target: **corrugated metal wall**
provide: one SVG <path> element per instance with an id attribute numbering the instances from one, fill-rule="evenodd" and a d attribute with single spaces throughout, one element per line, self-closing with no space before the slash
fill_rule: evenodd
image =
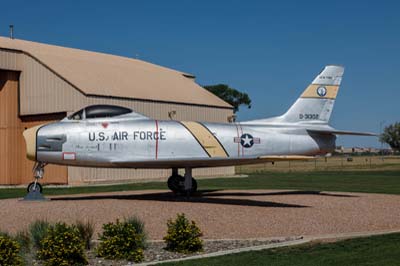
<path id="1" fill-rule="evenodd" d="M 38 61 L 30 56 L 21 52 L 0 49 L 0 69 L 17 70 L 21 71 L 20 78 L 20 116 L 27 115 L 53 113 L 65 112 L 70 113 L 92 104 L 113 104 L 127 107 L 150 117 L 158 119 L 169 119 L 168 113 L 175 110 L 176 114 L 172 119 L 181 120 L 187 120 L 217 122 L 227 122 L 228 117 L 232 115 L 232 110 L 221 108 L 180 104 L 124 99 L 107 98 L 94 96 L 88 97 L 83 94 L 70 84 Z M 90 168 L 68 167 L 69 183 L 73 184 L 102 182 L 107 179 L 111 179 L 119 182 L 134 179 L 154 179 L 169 177 L 170 171 L 166 170 L 145 170 L 123 169 L 98 169 Z M 223 168 L 203 169 L 195 169 L 194 175 L 201 176 L 232 175 L 235 172 L 233 167 L 221 167 Z M 53 178 L 48 172 L 45 177 Z"/>
<path id="2" fill-rule="evenodd" d="M 6 71 L 0 71 L 0 184 L 14 184 L 20 182 L 21 177 L 18 172 L 19 170 L 19 163 L 16 159 L 19 157 L 20 143 L 20 138 L 16 137 L 20 134 L 20 125 L 17 118 L 18 102 L 17 94 L 18 84 L 18 72 Z"/>
<path id="3" fill-rule="evenodd" d="M 69 183 L 71 185 L 92 184 L 115 183 L 131 182 L 154 181 L 166 181 L 171 174 L 171 170 L 165 169 L 154 169 L 150 170 L 146 169 L 119 169 L 97 168 L 68 167 Z M 205 168 L 193 169 L 193 177 L 211 177 L 233 175 L 235 174 L 234 167 L 216 167 L 214 168 Z M 180 169 L 180 174 L 184 175 L 183 169 Z"/>
<path id="4" fill-rule="evenodd" d="M 19 72 L 7 71 L 0 70 L 0 184 L 4 185 L 21 184 L 33 182 L 33 176 L 32 172 L 33 162 L 26 159 L 26 152 L 25 143 L 22 134 L 25 128 L 43 123 L 47 123 L 51 120 L 47 119 L 44 121 L 37 118 L 33 121 L 22 121 L 18 116 L 18 82 Z M 65 184 L 67 181 L 67 168 L 64 166 L 48 166 L 45 171 L 53 178 L 44 181 L 55 183 Z"/>

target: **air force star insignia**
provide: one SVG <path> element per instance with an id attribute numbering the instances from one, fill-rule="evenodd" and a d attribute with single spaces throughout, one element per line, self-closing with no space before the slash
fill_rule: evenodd
<path id="1" fill-rule="evenodd" d="M 243 136 L 234 138 L 234 142 L 236 143 L 240 143 L 244 148 L 250 148 L 255 144 L 259 144 L 260 142 L 260 138 L 255 138 L 251 135 L 247 133 L 243 134 L 241 135 Z"/>

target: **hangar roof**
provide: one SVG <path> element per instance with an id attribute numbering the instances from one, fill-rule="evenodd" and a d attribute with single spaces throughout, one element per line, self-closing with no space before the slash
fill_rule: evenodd
<path id="1" fill-rule="evenodd" d="M 172 102 L 232 108 L 229 104 L 214 95 L 195 83 L 194 76 L 164 67 L 135 59 L 113 55 L 70 48 L 39 43 L 15 39 L 0 37 L 0 48 L 14 50 L 22 52 L 34 58 L 86 95 L 91 96 L 101 96 L 126 98 Z"/>

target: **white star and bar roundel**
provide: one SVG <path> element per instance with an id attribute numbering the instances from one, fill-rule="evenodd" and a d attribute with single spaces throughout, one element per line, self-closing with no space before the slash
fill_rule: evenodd
<path id="1" fill-rule="evenodd" d="M 252 134 L 245 133 L 240 137 L 235 137 L 234 140 L 235 143 L 239 143 L 245 148 L 250 148 L 255 144 L 259 144 L 260 142 L 260 138 L 256 138 L 251 135 Z"/>

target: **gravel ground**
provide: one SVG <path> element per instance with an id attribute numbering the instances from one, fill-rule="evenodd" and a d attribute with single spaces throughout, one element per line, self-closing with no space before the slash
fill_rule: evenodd
<path id="1" fill-rule="evenodd" d="M 143 219 L 150 239 L 159 240 L 166 234 L 166 221 L 182 212 L 197 222 L 204 234 L 204 239 L 240 239 L 315 235 L 400 229 L 400 196 L 379 194 L 317 192 L 256 190 L 250 191 L 225 191 L 203 192 L 188 201 L 182 198 L 175 198 L 171 193 L 164 191 L 137 191 L 51 197 L 52 200 L 45 202 L 26 202 L 15 199 L 0 200 L 0 230 L 14 233 L 19 230 L 26 229 L 30 223 L 37 219 L 46 219 L 50 221 L 63 221 L 71 223 L 80 220 L 90 219 L 96 224 L 96 236 L 101 230 L 101 225 L 116 219 L 136 215 Z"/>
<path id="2" fill-rule="evenodd" d="M 150 262 L 155 263 L 167 260 L 182 258 L 216 252 L 248 247 L 258 246 L 276 243 L 280 243 L 300 239 L 297 237 L 292 238 L 280 238 L 261 240 L 212 240 L 204 241 L 203 246 L 203 251 L 190 254 L 186 254 L 171 252 L 165 250 L 165 243 L 160 241 L 153 241 L 149 243 L 144 253 L 145 257 L 143 262 Z M 114 266 L 133 265 L 134 263 L 123 260 L 114 261 L 96 257 L 94 249 L 86 252 L 89 264 L 92 266 Z M 36 260 L 33 252 L 25 257 L 28 265 L 36 266 L 40 266 L 44 265 L 40 261 Z"/>
<path id="3" fill-rule="evenodd" d="M 156 242 L 150 243 L 148 247 L 145 251 L 145 258 L 143 262 L 159 262 L 165 260 L 181 258 L 225 250 L 229 250 L 234 249 L 268 244 L 288 241 L 294 239 L 275 239 L 262 241 L 254 240 L 233 240 L 211 241 L 204 241 L 204 251 L 191 254 L 183 254 L 172 252 L 166 251 L 164 248 L 166 243 L 160 242 Z M 94 257 L 92 253 L 89 260 L 89 265 L 103 266 L 120 265 L 129 265 L 129 262 L 125 261 L 109 261 Z"/>

